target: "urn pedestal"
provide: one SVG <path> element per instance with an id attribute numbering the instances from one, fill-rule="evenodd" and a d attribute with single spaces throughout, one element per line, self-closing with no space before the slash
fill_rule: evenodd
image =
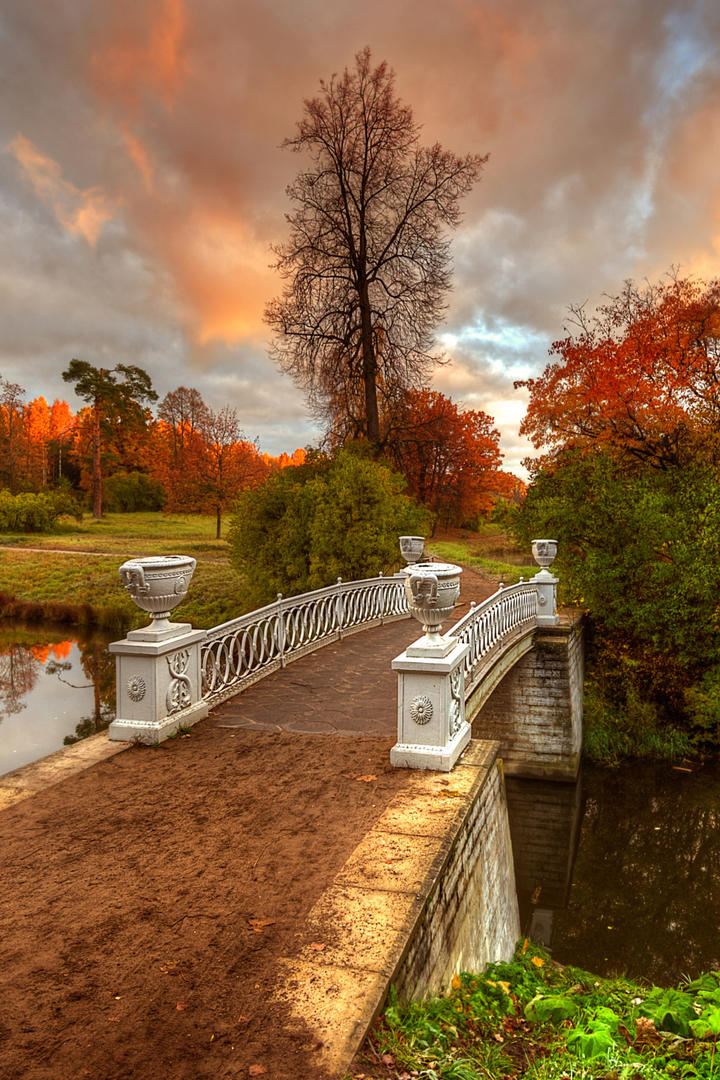
<path id="1" fill-rule="evenodd" d="M 153 744 L 161 742 L 180 728 L 192 725 L 208 715 L 208 706 L 202 699 L 200 647 L 206 636 L 205 630 L 194 630 L 189 623 L 171 623 L 168 619 L 170 612 L 184 597 L 196 564 L 193 558 L 186 556 L 162 556 L 128 560 L 119 570 L 121 580 L 134 601 L 153 618 L 149 626 L 129 632 L 125 639 L 109 644 L 109 651 L 116 656 L 116 718 L 109 727 L 109 739 L 119 741 L 137 741 Z"/>
<path id="2" fill-rule="evenodd" d="M 558 579 L 548 570 L 557 554 L 557 541 L 553 539 L 537 539 L 532 541 L 532 552 L 535 560 L 541 567 L 540 572 L 532 579 L 536 584 L 538 596 L 538 610 L 536 620 L 538 626 L 554 626 L 558 624 L 559 618 L 557 611 L 557 591 Z"/>
<path id="3" fill-rule="evenodd" d="M 465 719 L 464 661 L 469 651 L 469 645 L 456 643 L 444 656 L 412 656 L 407 649 L 392 661 L 392 669 L 398 672 L 398 740 L 390 752 L 391 764 L 397 767 L 451 771 L 471 737 L 471 726 Z"/>
<path id="4" fill-rule="evenodd" d="M 411 614 L 423 624 L 424 634 L 391 662 L 398 675 L 398 740 L 390 754 L 391 764 L 397 767 L 450 771 L 471 738 L 471 727 L 465 719 L 464 664 L 470 646 L 441 635 L 441 624 L 450 617 L 459 596 L 461 568 L 456 565 L 426 562 L 407 567 L 405 587 Z"/>

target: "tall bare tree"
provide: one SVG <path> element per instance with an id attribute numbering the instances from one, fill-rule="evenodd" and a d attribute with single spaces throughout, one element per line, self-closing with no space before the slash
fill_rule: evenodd
<path id="1" fill-rule="evenodd" d="M 287 242 L 275 249 L 277 269 L 287 282 L 282 296 L 267 306 L 265 319 L 275 332 L 275 359 L 306 391 L 318 415 L 327 417 L 341 400 L 362 401 L 361 434 L 378 447 L 382 440 L 380 419 L 402 387 L 421 385 L 436 359 L 431 354 L 433 332 L 443 312 L 450 281 L 449 229 L 460 223 L 459 202 L 477 180 L 487 158 L 476 155 L 457 157 L 440 146 L 422 147 L 412 111 L 395 97 L 393 72 L 384 62 L 373 68 L 369 48 L 357 54 L 354 69 L 320 83 L 321 95 L 308 101 L 296 135 L 283 145 L 309 155 L 312 167 L 300 173 L 287 192 L 295 207 L 287 216 L 291 231 Z"/>

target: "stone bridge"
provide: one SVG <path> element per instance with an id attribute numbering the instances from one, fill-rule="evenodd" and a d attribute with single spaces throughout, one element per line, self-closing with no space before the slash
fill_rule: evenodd
<path id="1" fill-rule="evenodd" d="M 577 776 L 581 744 L 583 660 L 581 621 L 573 612 L 556 613 L 556 580 L 545 568 L 533 578 L 488 594 L 487 583 L 470 571 L 464 572 L 461 618 L 428 650 L 428 636 L 417 642 L 417 624 L 407 622 L 409 613 L 404 574 L 333 585 L 298 597 L 285 598 L 206 632 L 181 624 L 165 624 L 130 632 L 125 640 L 111 645 L 117 661 L 117 718 L 110 727 L 110 739 L 157 742 L 213 712 L 213 722 L 269 730 L 397 734 L 390 760 L 399 767 L 451 770 L 472 737 L 497 740 L 507 774 L 569 781 Z"/>

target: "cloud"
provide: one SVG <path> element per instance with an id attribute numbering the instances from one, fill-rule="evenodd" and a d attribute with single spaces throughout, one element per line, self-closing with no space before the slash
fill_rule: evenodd
<path id="1" fill-rule="evenodd" d="M 83 236 L 88 243 L 94 247 L 104 224 L 112 219 L 117 209 L 117 203 L 98 187 L 81 190 L 63 178 L 61 166 L 45 154 L 21 133 L 6 148 L 18 161 L 40 199 L 51 207 L 59 223 L 71 234 Z"/>
<path id="2" fill-rule="evenodd" d="M 464 221 L 453 240 L 454 276 L 446 319 L 437 330 L 454 363 L 437 371 L 435 385 L 473 407 L 496 413 L 509 461 L 526 453 L 516 430 L 524 399 L 511 382 L 545 366 L 549 342 L 561 335 L 569 303 L 597 302 L 628 278 L 657 277 L 672 264 L 710 276 L 720 273 L 720 198 L 716 179 L 720 139 L 720 8 L 711 0 L 635 0 L 602 6 L 591 0 L 447 0 L 368 0 L 360 7 L 349 0 L 204 0 L 203 5 L 174 0 L 121 4 L 99 0 L 47 5 L 5 0 L 0 53 L 6 89 L 0 101 L 0 182 L 0 280 L 7 296 L 0 372 L 51 396 L 72 348 L 92 361 L 106 352 L 148 367 L 162 393 L 181 383 L 195 385 L 216 404 L 238 404 L 246 429 L 276 451 L 279 431 L 290 449 L 314 436 L 301 393 L 269 364 L 262 310 L 283 285 L 271 268 L 271 246 L 285 235 L 286 188 L 304 160 L 280 148 L 321 79 L 343 69 L 366 44 L 397 71 L 397 95 L 412 106 L 427 143 L 437 140 L 456 152 L 491 153 L 481 182 L 464 204 Z"/>

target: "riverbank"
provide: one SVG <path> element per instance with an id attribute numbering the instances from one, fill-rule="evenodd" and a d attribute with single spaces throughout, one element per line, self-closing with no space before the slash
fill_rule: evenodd
<path id="1" fill-rule="evenodd" d="M 229 563 L 227 542 L 213 540 L 214 519 L 198 515 L 163 515 L 159 513 L 109 514 L 98 522 L 86 516 L 80 523 L 63 522 L 53 534 L 3 535 L 0 545 L 0 618 L 36 622 L 47 620 L 86 627 L 95 626 L 121 633 L 146 621 L 120 584 L 117 569 L 128 558 L 144 555 L 182 553 L 194 556 L 198 561 L 190 591 L 182 604 L 175 609 L 174 617 L 207 629 L 245 611 L 244 582 Z"/>
<path id="2" fill-rule="evenodd" d="M 716 1045 L 720 1028 L 720 972 L 708 973 L 670 990 L 622 978 L 607 980 L 580 969 L 554 964 L 548 953 L 525 940 L 520 946 L 513 962 L 490 965 L 483 974 L 464 974 L 454 977 L 451 993 L 419 1003 L 392 1001 L 369 1037 L 348 1076 L 361 1080 L 404 1080 L 410 1076 L 428 1080 L 472 1080 L 524 1076 L 537 1080 L 639 1077 L 648 1080 L 707 1080 L 715 1075 Z"/>

